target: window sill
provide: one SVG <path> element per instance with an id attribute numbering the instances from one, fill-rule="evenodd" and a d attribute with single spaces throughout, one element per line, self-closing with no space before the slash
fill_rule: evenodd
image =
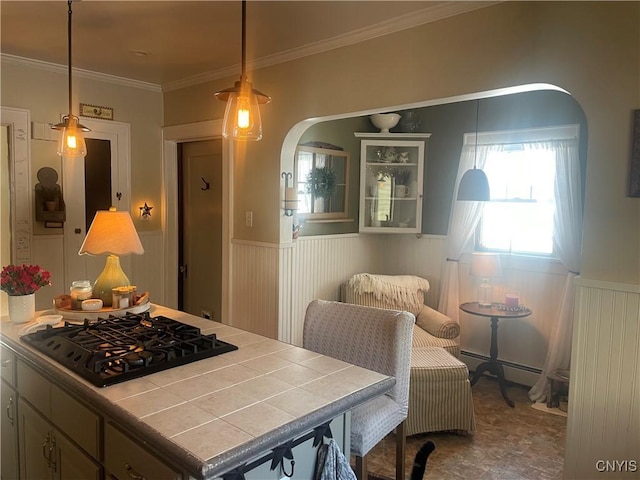
<path id="1" fill-rule="evenodd" d="M 519 254 L 509 254 L 499 253 L 502 267 L 503 270 L 519 270 L 533 272 L 545 273 L 559 275 L 567 275 L 567 269 L 558 258 Z M 460 263 L 471 264 L 471 252 L 465 252 L 460 259 Z"/>
<path id="2" fill-rule="evenodd" d="M 340 218 L 338 219 L 306 219 L 305 218 L 304 223 L 313 224 L 318 223 L 316 224 L 325 223 L 345 223 L 354 222 L 355 220 L 351 218 Z"/>

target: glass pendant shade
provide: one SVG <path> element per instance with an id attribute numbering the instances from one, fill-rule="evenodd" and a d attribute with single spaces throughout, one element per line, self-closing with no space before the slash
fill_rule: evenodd
<path id="1" fill-rule="evenodd" d="M 475 168 L 470 169 L 465 172 L 462 177 L 458 189 L 457 200 L 468 201 L 490 201 L 490 191 L 488 179 L 483 170 Z"/>
<path id="2" fill-rule="evenodd" d="M 63 122 L 51 127 L 57 130 L 62 130 L 58 143 L 57 151 L 58 155 L 66 157 L 82 157 L 86 156 L 87 152 L 86 144 L 83 132 L 90 130 L 79 123 L 78 118 L 72 115 L 64 116 Z"/>
<path id="3" fill-rule="evenodd" d="M 217 99 L 227 102 L 224 116 L 222 134 L 225 139 L 248 141 L 259 141 L 262 137 L 262 128 L 259 104 L 264 104 L 270 102 L 271 98 L 263 93 L 252 88 L 252 84 L 247 80 L 246 69 L 246 0 L 242 0 L 242 39 L 241 73 L 240 80 L 235 82 L 233 87 L 214 93 Z"/>
<path id="4" fill-rule="evenodd" d="M 72 79 L 72 0 L 68 0 L 68 13 L 67 32 L 68 36 L 67 40 L 68 50 L 68 109 L 69 113 L 63 117 L 63 121 L 55 125 L 50 126 L 52 129 L 61 131 L 57 149 L 57 154 L 62 157 L 76 158 L 86 156 L 87 150 L 83 132 L 88 132 L 91 130 L 80 124 L 78 118 L 72 114 L 72 100 L 73 96 Z"/>
<path id="5" fill-rule="evenodd" d="M 222 133 L 224 137 L 228 139 L 259 141 L 262 137 L 262 128 L 259 104 L 268 102 L 271 98 L 252 88 L 251 83 L 247 81 L 237 81 L 232 88 L 221 91 L 215 94 L 217 98 L 227 102 L 224 116 Z"/>

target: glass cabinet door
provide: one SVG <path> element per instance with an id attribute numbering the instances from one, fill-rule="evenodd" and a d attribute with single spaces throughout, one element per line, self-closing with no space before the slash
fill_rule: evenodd
<path id="1" fill-rule="evenodd" d="M 404 140 L 368 139 L 361 141 L 360 231 L 396 233 L 419 233 L 421 229 L 423 176 L 425 144 L 424 140 Z"/>

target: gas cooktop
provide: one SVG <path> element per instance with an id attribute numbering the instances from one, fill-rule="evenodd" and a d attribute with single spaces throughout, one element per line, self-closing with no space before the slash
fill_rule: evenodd
<path id="1" fill-rule="evenodd" d="M 162 316 L 152 318 L 146 313 L 134 314 L 127 313 L 125 317 L 110 317 L 93 321 L 85 320 L 83 325 L 65 323 L 62 327 L 54 328 L 50 326 L 43 330 L 22 336 L 22 340 L 98 387 L 103 387 L 199 360 L 232 351 L 239 348 L 231 344 L 217 339 L 215 334 L 202 335 L 200 329 Z"/>

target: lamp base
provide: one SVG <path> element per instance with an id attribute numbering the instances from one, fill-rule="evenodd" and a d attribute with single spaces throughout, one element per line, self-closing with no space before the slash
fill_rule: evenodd
<path id="1" fill-rule="evenodd" d="M 479 298 L 478 302 L 478 306 L 487 308 L 492 306 L 492 287 L 485 278 L 479 287 L 478 294 L 478 298 Z"/>
<path id="2" fill-rule="evenodd" d="M 93 287 L 92 297 L 101 299 L 104 307 L 112 307 L 112 289 L 116 287 L 129 286 L 130 282 L 128 278 L 121 268 L 118 255 L 108 255 L 104 269 L 97 279 Z"/>

